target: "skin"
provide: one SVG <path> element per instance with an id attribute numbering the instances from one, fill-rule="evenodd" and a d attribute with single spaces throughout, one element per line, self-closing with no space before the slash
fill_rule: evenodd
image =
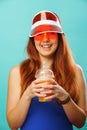
<path id="1" fill-rule="evenodd" d="M 40 40 L 36 40 L 38 36 L 34 37 L 35 45 L 37 50 L 38 50 L 41 60 L 41 61 L 45 61 L 44 62 L 49 60 L 50 61 L 54 62 L 53 61 L 53 55 L 56 49 L 57 49 L 58 43 L 57 45 L 58 41 L 58 38 L 56 33 L 49 33 L 51 34 L 47 33 L 44 33 L 44 35 L 42 34 L 38 37 L 40 37 Z M 53 38 L 50 38 L 51 37 Z"/>
<path id="2" fill-rule="evenodd" d="M 21 88 L 20 83 L 21 82 L 20 75 L 20 65 L 12 68 L 9 75 L 8 87 L 8 91 L 7 108 L 7 120 L 9 125 L 12 130 L 17 130 L 23 123 L 25 119 L 29 109 L 31 102 L 32 98 L 36 96 L 41 97 L 45 97 L 45 99 L 51 99 L 55 97 L 61 100 L 65 100 L 66 98 L 69 94 L 58 84 L 52 79 L 49 80 L 52 82 L 54 82 L 54 85 L 44 84 L 37 84 L 42 80 L 38 79 L 34 80 L 27 88 L 23 94 L 21 98 L 20 97 Z M 75 71 L 78 78 L 77 79 L 78 84 L 79 88 L 79 100 L 77 105 L 70 97 L 70 101 L 66 104 L 62 105 L 67 116 L 70 122 L 79 128 L 83 126 L 85 122 L 86 116 L 86 86 L 84 76 L 82 70 L 80 66 L 76 65 Z M 34 36 L 35 45 L 39 53 L 41 61 L 42 61 L 46 62 L 48 67 L 51 68 L 51 67 L 53 60 L 53 55 L 58 45 L 58 37 L 56 34 L 56 38 L 52 39 L 49 38 L 47 34 L 44 34 L 43 38 L 39 40 L 35 40 L 35 38 Z M 53 94 L 51 96 L 47 97 L 46 96 L 47 93 Z M 56 91 L 53 90 L 57 89 L 56 90 Z M 51 87 L 51 91 L 50 89 Z"/>

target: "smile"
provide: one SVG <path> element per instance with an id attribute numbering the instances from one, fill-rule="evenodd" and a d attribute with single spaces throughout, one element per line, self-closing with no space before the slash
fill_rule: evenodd
<path id="1" fill-rule="evenodd" d="M 49 44 L 45 45 L 41 45 L 41 47 L 45 48 L 49 48 L 53 45 L 47 45 Z"/>

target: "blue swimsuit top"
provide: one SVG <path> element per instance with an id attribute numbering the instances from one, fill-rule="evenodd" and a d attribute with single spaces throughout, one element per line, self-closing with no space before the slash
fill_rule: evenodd
<path id="1" fill-rule="evenodd" d="M 32 100 L 27 116 L 22 126 L 21 126 L 20 130 L 73 130 L 72 124 L 69 121 L 64 111 L 62 106 L 58 104 L 55 103 L 55 99 L 51 100 L 53 101 L 47 102 L 38 102 L 38 98 L 36 97 L 35 96 Z"/>

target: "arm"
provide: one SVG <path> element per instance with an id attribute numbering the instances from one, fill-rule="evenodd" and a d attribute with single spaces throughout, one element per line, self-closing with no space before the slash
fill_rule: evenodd
<path id="1" fill-rule="evenodd" d="M 60 102 L 60 103 L 64 103 L 62 105 L 67 116 L 67 117 L 72 124 L 79 128 L 83 126 L 85 124 L 87 108 L 86 107 L 86 86 L 84 77 L 82 71 L 80 67 L 76 66 L 76 70 L 75 70 L 77 77 L 77 81 L 79 89 L 79 99 L 77 105 L 70 97 L 69 99 L 69 95 L 59 84 L 53 85 L 48 85 L 48 89 L 49 87 L 52 88 L 53 86 L 53 89 L 52 89 L 48 91 L 48 90 L 45 92 L 43 93 L 52 93 L 52 96 L 47 97 L 45 98 L 46 100 L 51 99 L 56 97 Z M 47 86 L 46 87 L 47 89 Z"/>
<path id="2" fill-rule="evenodd" d="M 31 98 L 27 100 L 26 91 L 24 93 L 20 99 L 20 95 L 21 90 L 20 81 L 20 77 L 19 66 L 15 67 L 14 67 L 10 72 L 8 84 L 8 92 L 7 107 L 7 120 L 10 127 L 10 128 L 15 129 L 17 129 L 21 126 L 25 119 L 29 108 L 31 102 Z"/>
<path id="3" fill-rule="evenodd" d="M 17 66 L 13 68 L 10 72 L 8 83 L 8 92 L 7 107 L 6 113 L 7 115 L 7 120 L 9 125 L 12 130 L 18 130 L 16 129 L 20 128 L 24 121 L 27 115 L 31 102 L 32 98 L 36 96 L 41 96 L 43 95 L 40 95 L 40 91 L 42 91 L 42 88 L 38 88 L 40 87 L 35 84 L 36 81 L 32 81 L 32 82 L 27 88 L 24 92 L 21 98 L 20 99 L 21 88 L 21 84 L 20 86 L 21 81 L 20 76 L 20 68 L 21 67 Z"/>
<path id="4" fill-rule="evenodd" d="M 71 123 L 75 125 L 75 126 L 79 128 L 83 126 L 85 122 L 86 118 L 86 108 L 87 110 L 86 105 L 86 86 L 84 78 L 82 71 L 80 67 L 76 66 L 76 72 L 77 76 L 78 80 L 77 78 L 79 90 L 79 100 L 77 104 L 71 99 L 70 100 L 68 103 L 63 105 L 64 110 L 67 116 Z"/>

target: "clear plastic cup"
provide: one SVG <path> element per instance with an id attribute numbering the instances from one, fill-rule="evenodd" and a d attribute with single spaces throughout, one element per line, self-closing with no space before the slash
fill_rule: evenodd
<path id="1" fill-rule="evenodd" d="M 38 79 L 38 78 L 42 80 L 42 81 L 38 83 L 42 84 L 41 83 L 54 84 L 53 82 L 48 81 L 48 80 L 53 78 L 54 80 L 54 76 L 53 71 L 45 67 L 46 68 L 44 68 L 37 70 L 36 74 L 35 75 L 36 79 Z M 52 100 L 45 100 L 44 97 L 40 97 L 37 99 L 41 102 L 47 102 Z M 51 94 L 46 94 L 46 97 L 49 96 L 53 95 Z"/>

